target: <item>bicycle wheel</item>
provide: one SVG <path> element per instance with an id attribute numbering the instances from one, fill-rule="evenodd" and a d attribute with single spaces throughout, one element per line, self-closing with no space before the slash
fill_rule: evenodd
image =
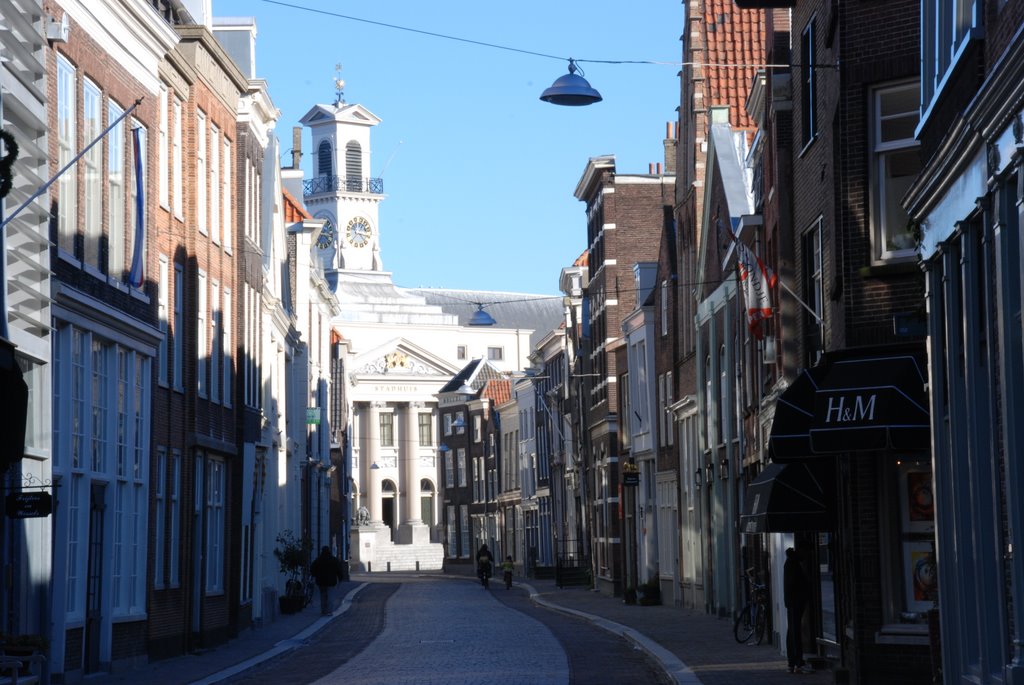
<path id="1" fill-rule="evenodd" d="M 737 617 L 734 626 L 734 635 L 737 642 L 743 644 L 749 640 L 754 631 L 754 624 L 752 615 L 753 605 L 748 603 L 743 609 Z"/>
<path id="2" fill-rule="evenodd" d="M 754 635 L 757 645 L 761 644 L 766 632 L 768 609 L 765 604 L 758 604 L 754 624 Z"/>

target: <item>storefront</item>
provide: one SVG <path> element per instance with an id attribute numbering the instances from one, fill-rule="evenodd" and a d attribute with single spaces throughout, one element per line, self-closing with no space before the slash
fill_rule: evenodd
<path id="1" fill-rule="evenodd" d="M 894 346 L 827 353 L 817 366 L 802 371 L 778 400 L 768 445 L 771 464 L 748 486 L 741 526 L 743 533 L 780 532 L 793 533 L 793 543 L 809 560 L 816 591 L 809 614 L 818 653 L 829 658 L 834 669 L 852 682 L 893 683 L 930 682 L 929 617 L 937 599 L 927 374 L 923 346 Z"/>

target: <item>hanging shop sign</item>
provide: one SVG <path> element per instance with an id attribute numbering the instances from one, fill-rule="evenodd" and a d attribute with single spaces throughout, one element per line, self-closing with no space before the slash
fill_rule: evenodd
<path id="1" fill-rule="evenodd" d="M 52 497 L 50 493 L 44 492 L 18 492 L 8 494 L 5 501 L 7 517 L 12 518 L 33 518 L 49 516 L 52 512 Z"/>

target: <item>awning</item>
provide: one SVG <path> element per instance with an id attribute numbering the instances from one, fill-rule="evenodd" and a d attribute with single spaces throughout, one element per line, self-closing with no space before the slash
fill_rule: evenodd
<path id="1" fill-rule="evenodd" d="M 820 462 L 783 464 L 771 463 L 747 486 L 743 512 L 740 518 L 740 529 L 742 533 L 789 532 L 804 531 L 824 531 L 833 529 L 833 519 L 831 506 L 834 501 L 833 491 L 831 459 L 828 464 Z"/>
<path id="2" fill-rule="evenodd" d="M 912 450 L 928 449 L 930 442 L 930 426 L 925 369 L 913 355 L 834 360 L 815 398 L 813 427 L 810 432 L 812 450 L 816 453 L 831 453 L 861 450 L 879 450 L 883 449 Z"/>
<path id="3" fill-rule="evenodd" d="M 810 431 L 814 417 L 813 410 L 815 397 L 825 371 L 820 366 L 802 370 L 797 377 L 782 394 L 777 401 L 768 445 L 771 462 L 782 462 L 805 459 L 812 454 L 810 438 Z"/>
<path id="4" fill-rule="evenodd" d="M 768 444 L 771 461 L 783 463 L 805 460 L 819 455 L 843 452 L 889 449 L 902 450 L 928 450 L 930 443 L 930 426 L 924 362 L 919 356 L 910 353 L 882 354 L 852 356 L 848 352 L 828 356 L 817 366 L 803 370 L 778 399 Z"/>

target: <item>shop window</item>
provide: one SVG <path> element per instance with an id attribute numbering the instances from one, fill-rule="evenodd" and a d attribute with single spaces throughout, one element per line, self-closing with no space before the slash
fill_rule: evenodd
<path id="1" fill-rule="evenodd" d="M 882 543 L 883 567 L 889 570 L 883 587 L 885 612 L 883 634 L 917 634 L 926 632 L 928 610 L 934 607 L 938 592 L 934 540 L 935 524 L 931 466 L 926 458 L 918 460 L 899 459 L 887 466 L 883 475 L 882 521 L 891 521 L 892 525 L 883 528 Z"/>

